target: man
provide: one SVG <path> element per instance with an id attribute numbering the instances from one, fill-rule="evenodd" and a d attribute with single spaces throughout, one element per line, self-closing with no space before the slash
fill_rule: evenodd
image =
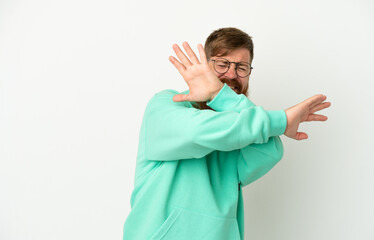
<path id="1" fill-rule="evenodd" d="M 279 137 L 283 134 L 297 140 L 307 139 L 307 134 L 297 131 L 300 123 L 306 121 L 326 121 L 327 117 L 314 113 L 330 106 L 322 94 L 314 96 L 286 110 L 266 111 L 261 107 L 256 106 L 246 97 L 253 56 L 253 44 L 250 36 L 238 29 L 232 28 L 224 28 L 213 32 L 208 38 L 205 44 L 205 53 L 202 44 L 198 45 L 200 61 L 187 42 L 183 43 L 186 54 L 176 45 L 172 46 L 178 58 L 170 57 L 170 61 L 178 70 L 190 89 L 182 93 L 172 90 L 165 90 L 155 94 L 146 107 L 141 129 L 135 177 L 135 184 L 131 199 L 131 211 L 124 225 L 124 239 L 181 240 L 235 240 L 244 239 L 244 218 L 242 192 L 241 188 L 253 182 L 264 175 L 283 157 L 283 146 Z"/>

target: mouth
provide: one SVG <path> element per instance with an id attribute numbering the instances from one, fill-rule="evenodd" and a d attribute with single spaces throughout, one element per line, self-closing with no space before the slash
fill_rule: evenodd
<path id="1" fill-rule="evenodd" d="M 220 81 L 223 83 L 227 84 L 228 86 L 229 87 L 238 94 L 241 94 L 242 87 L 239 81 L 231 79 L 221 78 L 220 77 Z"/>
<path id="2" fill-rule="evenodd" d="M 239 91 L 239 87 L 235 86 L 229 86 L 230 88 L 238 94 L 239 94 L 240 90 Z"/>

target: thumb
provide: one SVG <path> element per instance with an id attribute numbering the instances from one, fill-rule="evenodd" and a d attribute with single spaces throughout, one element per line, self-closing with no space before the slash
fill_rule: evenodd
<path id="1" fill-rule="evenodd" d="M 295 138 L 297 140 L 303 140 L 308 138 L 308 135 L 304 132 L 297 132 Z"/>
<path id="2" fill-rule="evenodd" d="M 175 102 L 179 102 L 188 101 L 189 97 L 189 95 L 187 94 L 178 94 L 173 96 L 173 101 Z"/>

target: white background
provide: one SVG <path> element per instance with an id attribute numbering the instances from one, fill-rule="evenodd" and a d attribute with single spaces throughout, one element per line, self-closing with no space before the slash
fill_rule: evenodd
<path id="1" fill-rule="evenodd" d="M 193 46 L 203 42 L 211 32 L 221 27 L 238 27 L 253 36 L 255 50 L 252 75 L 250 81 L 250 100 L 268 110 L 285 109 L 320 92 L 327 95 L 333 106 L 322 112 L 330 118 L 325 123 L 304 123 L 300 128 L 309 134 L 309 140 L 298 142 L 282 136 L 285 148 L 284 159 L 263 178 L 245 188 L 246 240 L 331 240 L 374 239 L 374 175 L 373 132 L 374 103 L 372 95 L 374 76 L 373 64 L 374 20 L 374 3 L 368 0 L 322 1 L 259 1 L 135 1 L 113 0 L 108 1 L 68 0 L 64 1 L 46 0 L 0 0 L 0 125 L 0 240 L 122 239 L 122 226 L 129 212 L 140 126 L 146 103 L 156 92 L 168 88 L 184 91 L 188 87 L 168 60 L 168 56 L 173 54 L 172 44 L 187 41 Z"/>

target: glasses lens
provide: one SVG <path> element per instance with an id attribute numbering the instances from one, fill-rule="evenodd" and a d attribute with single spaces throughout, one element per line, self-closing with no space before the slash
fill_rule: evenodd
<path id="1" fill-rule="evenodd" d="M 240 63 L 239 65 L 238 63 L 237 70 L 236 68 L 237 73 L 240 77 L 244 77 L 248 76 L 251 70 L 250 65 L 248 64 L 244 64 Z"/>
<path id="2" fill-rule="evenodd" d="M 230 64 L 227 60 L 221 59 L 216 59 L 214 65 L 215 70 L 219 73 L 226 73 L 228 71 Z"/>
<path id="3" fill-rule="evenodd" d="M 222 58 L 218 58 L 214 60 L 214 67 L 217 73 L 223 74 L 225 73 L 229 70 L 230 66 L 230 62 L 226 59 Z M 251 71 L 252 68 L 251 68 L 250 64 L 242 62 L 241 63 L 237 63 L 236 70 L 237 75 L 240 77 L 245 77 L 249 75 Z"/>

